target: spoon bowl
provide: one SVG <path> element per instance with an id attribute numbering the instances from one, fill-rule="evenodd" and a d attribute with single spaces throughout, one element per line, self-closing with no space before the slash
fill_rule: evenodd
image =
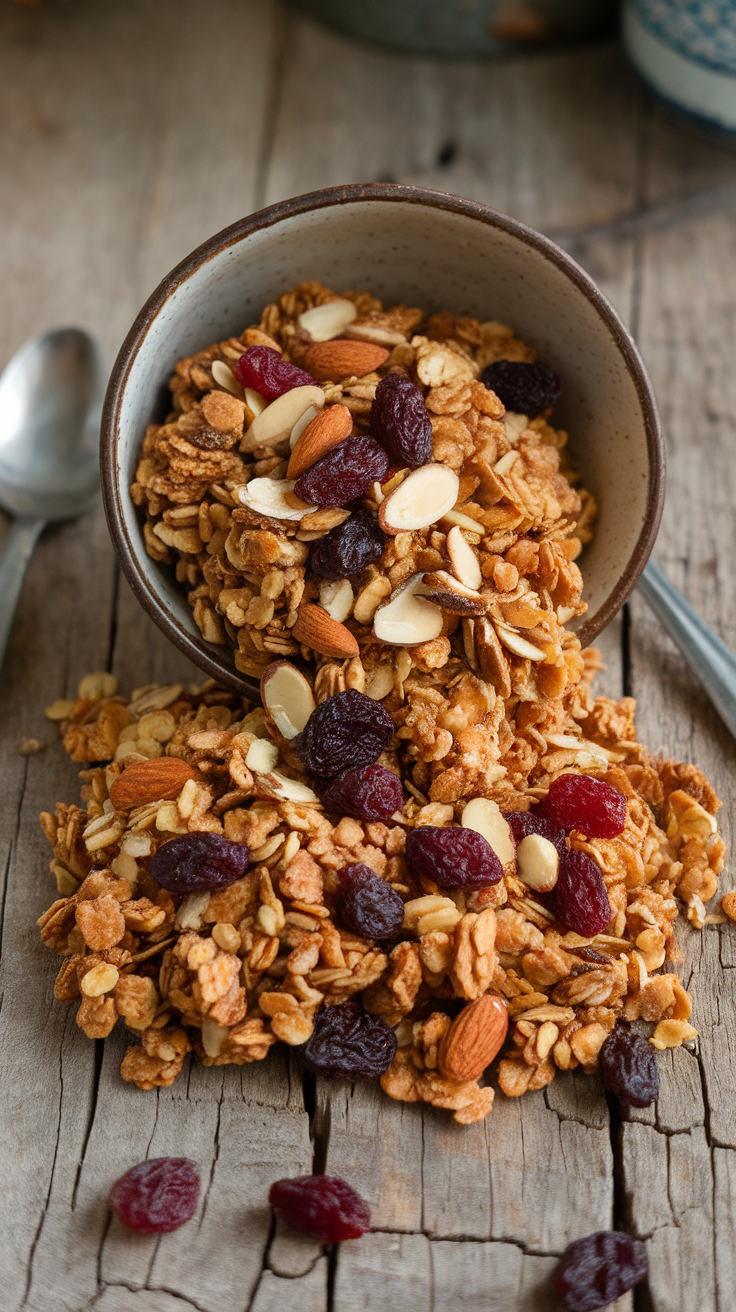
<path id="1" fill-rule="evenodd" d="M 31 340 L 18 350 L 0 376 L 0 506 L 15 518 L 0 563 L 0 660 L 2 664 L 25 570 L 45 523 L 75 517 L 92 508 L 99 489 L 98 442 L 103 376 L 97 344 L 81 329 L 61 327 Z"/>
<path id="2" fill-rule="evenodd" d="M 98 491 L 98 440 L 102 370 L 98 349 L 88 334 L 77 328 L 60 328 L 28 341 L 13 357 L 0 377 L 0 505 L 15 517 L 52 521 L 76 516 L 91 508 Z"/>

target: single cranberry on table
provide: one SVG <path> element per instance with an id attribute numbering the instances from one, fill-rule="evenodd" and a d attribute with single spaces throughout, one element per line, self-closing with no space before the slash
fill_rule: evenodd
<path id="1" fill-rule="evenodd" d="M 358 1193 L 342 1178 L 323 1175 L 312 1175 L 285 1179 L 274 1182 L 269 1190 L 269 1204 L 280 1219 L 293 1230 L 303 1233 L 322 1243 L 337 1243 L 361 1237 L 370 1229 L 370 1208 Z"/>
<path id="2" fill-rule="evenodd" d="M 484 367 L 480 375 L 480 381 L 498 396 L 507 411 L 524 414 L 531 420 L 550 407 L 563 391 L 562 381 L 557 374 L 539 362 L 532 363 L 501 360 Z"/>
<path id="3" fill-rule="evenodd" d="M 394 725 L 390 714 L 380 703 L 355 690 L 348 689 L 322 701 L 312 713 L 305 727 L 292 741 L 292 746 L 308 770 L 317 776 L 332 777 L 347 769 L 373 764 L 389 744 L 394 734 Z"/>
<path id="4" fill-rule="evenodd" d="M 325 534 L 313 548 L 309 562 L 312 572 L 327 580 L 338 580 L 351 577 L 359 573 L 370 564 L 379 560 L 383 554 L 385 538 L 374 516 L 366 510 L 359 509 L 353 512 L 348 519 Z"/>
<path id="5" fill-rule="evenodd" d="M 309 374 L 281 357 L 276 349 L 265 346 L 253 346 L 248 348 L 233 367 L 233 373 L 243 387 L 248 387 L 260 394 L 269 402 L 298 387 L 316 385 L 317 380 Z"/>
<path id="6" fill-rule="evenodd" d="M 109 1198 L 111 1208 L 127 1228 L 145 1234 L 165 1233 L 176 1230 L 195 1214 L 200 1192 L 200 1175 L 196 1163 L 185 1157 L 162 1157 L 141 1162 L 119 1178 L 113 1186 Z"/>
<path id="7" fill-rule="evenodd" d="M 439 827 L 431 826 L 419 826 L 409 831 L 406 842 L 406 857 L 417 873 L 436 882 L 441 887 L 466 887 L 471 888 L 497 883 L 503 876 L 503 867 L 498 857 L 486 839 L 477 831 L 454 826 Z"/>
<path id="8" fill-rule="evenodd" d="M 383 879 L 365 864 L 355 863 L 344 868 L 338 875 L 339 885 L 336 897 L 338 916 L 347 929 L 361 937 L 380 941 L 394 936 L 402 928 L 404 917 L 404 904 L 398 893 Z"/>
<path id="9" fill-rule="evenodd" d="M 390 461 L 382 447 L 369 435 L 359 435 L 348 438 L 333 448 L 299 477 L 294 487 L 294 493 L 306 503 L 324 508 L 333 507 L 343 507 L 365 494 L 375 482 L 383 483 L 390 467 Z"/>
<path id="10" fill-rule="evenodd" d="M 553 1284 L 568 1312 L 594 1312 L 611 1304 L 646 1277 L 648 1271 L 645 1244 L 621 1231 L 602 1231 L 586 1236 L 571 1243 L 565 1251 L 554 1273 Z"/>
<path id="11" fill-rule="evenodd" d="M 626 799 L 609 784 L 593 776 L 576 773 L 564 773 L 552 781 L 547 796 L 535 809 L 536 814 L 568 831 L 574 829 L 582 833 L 587 837 L 609 839 L 618 836 L 625 827 L 627 815 Z"/>
<path id="12" fill-rule="evenodd" d="M 589 938 L 605 931 L 611 923 L 612 913 L 603 877 L 599 866 L 587 853 L 577 850 L 566 850 L 559 863 L 557 882 L 550 892 L 537 894 L 538 898 L 553 914 L 563 928 Z"/>
<path id="13" fill-rule="evenodd" d="M 303 1050 L 304 1062 L 314 1071 L 328 1078 L 349 1080 L 373 1078 L 382 1074 L 388 1069 L 396 1053 L 397 1041 L 394 1031 L 380 1018 L 364 1011 L 356 999 L 352 998 L 341 1005 L 324 1006 L 315 1014 L 313 1031 Z"/>
<path id="14" fill-rule="evenodd" d="M 321 799 L 327 811 L 336 816 L 345 816 L 370 822 L 387 822 L 403 805 L 404 799 L 402 782 L 393 772 L 378 764 L 373 764 L 343 771 L 321 792 Z"/>
<path id="15" fill-rule="evenodd" d="M 433 458 L 432 430 L 431 421 L 421 389 L 408 378 L 397 374 L 391 374 L 382 379 L 377 386 L 370 414 L 370 424 L 371 430 L 387 451 L 398 468 L 417 468 L 431 462 Z"/>
<path id="16" fill-rule="evenodd" d="M 620 1021 L 603 1044 L 599 1056 L 599 1069 L 604 1087 L 616 1094 L 621 1101 L 640 1108 L 649 1106 L 657 1099 L 659 1091 L 659 1074 L 656 1054 L 652 1044 L 632 1031 L 628 1023 Z"/>
<path id="17" fill-rule="evenodd" d="M 206 832 L 193 832 L 168 840 L 158 848 L 149 864 L 150 873 L 162 887 L 173 893 L 187 893 L 227 887 L 245 874 L 249 861 L 249 850 L 246 844 L 232 842 L 223 836 Z"/>

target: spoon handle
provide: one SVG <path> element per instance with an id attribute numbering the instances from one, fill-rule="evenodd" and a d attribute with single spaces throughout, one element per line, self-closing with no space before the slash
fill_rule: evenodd
<path id="1" fill-rule="evenodd" d="M 45 522 L 37 519 L 19 519 L 14 522 L 6 542 L 0 565 L 0 668 L 2 667 L 15 612 L 27 566 Z"/>
<path id="2" fill-rule="evenodd" d="M 638 590 L 674 641 L 690 667 L 700 681 L 722 719 L 736 738 L 736 655 L 720 637 L 710 628 L 666 577 L 658 565 L 649 561 L 638 584 Z"/>

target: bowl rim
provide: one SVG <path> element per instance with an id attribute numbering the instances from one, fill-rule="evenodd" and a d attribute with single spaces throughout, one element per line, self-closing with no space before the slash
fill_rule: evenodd
<path id="1" fill-rule="evenodd" d="M 608 597 L 593 615 L 587 616 L 576 633 L 583 647 L 590 644 L 621 609 L 635 587 L 653 548 L 661 521 L 665 491 L 665 444 L 653 389 L 637 346 L 615 309 L 590 277 L 573 258 L 550 239 L 524 223 L 480 202 L 437 190 L 400 183 L 353 183 L 327 188 L 279 201 L 231 224 L 199 245 L 164 277 L 138 313 L 118 353 L 107 387 L 101 422 L 100 457 L 103 501 L 110 533 L 119 561 L 137 600 L 173 644 L 212 678 L 252 698 L 258 682 L 223 664 L 205 642 L 186 631 L 148 579 L 138 559 L 140 549 L 129 536 L 121 497 L 129 495 L 117 478 L 121 406 L 129 376 L 148 331 L 169 298 L 193 273 L 214 257 L 253 234 L 299 215 L 331 207 L 362 202 L 409 203 L 461 214 L 517 238 L 557 266 L 591 303 L 616 344 L 635 388 L 644 419 L 649 469 L 646 517 L 625 568 Z"/>

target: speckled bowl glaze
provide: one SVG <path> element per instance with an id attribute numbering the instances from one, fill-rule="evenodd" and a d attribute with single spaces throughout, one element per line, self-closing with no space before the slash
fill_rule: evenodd
<path id="1" fill-rule="evenodd" d="M 614 310 L 591 280 L 569 256 L 540 234 L 480 203 L 429 190 L 391 184 L 355 185 L 326 190 L 282 202 L 235 223 L 198 248 L 166 277 L 141 310 L 120 351 L 108 386 L 101 433 L 102 484 L 109 527 L 124 570 L 139 601 L 171 640 L 210 675 L 251 694 L 254 682 L 236 672 L 230 651 L 204 642 L 172 570 L 158 565 L 146 554 L 139 514 L 128 493 L 147 423 L 163 418 L 168 408 L 166 383 L 177 361 L 258 321 L 263 306 L 300 280 L 313 277 L 338 290 L 365 286 L 385 300 L 508 322 L 564 380 L 565 392 L 554 413 L 555 423 L 570 430 L 572 453 L 601 508 L 595 534 L 582 559 L 588 613 L 577 622 L 580 640 L 587 645 L 616 614 L 633 588 L 652 549 L 660 521 L 664 490 L 664 450 L 654 395 L 637 349 Z"/>

